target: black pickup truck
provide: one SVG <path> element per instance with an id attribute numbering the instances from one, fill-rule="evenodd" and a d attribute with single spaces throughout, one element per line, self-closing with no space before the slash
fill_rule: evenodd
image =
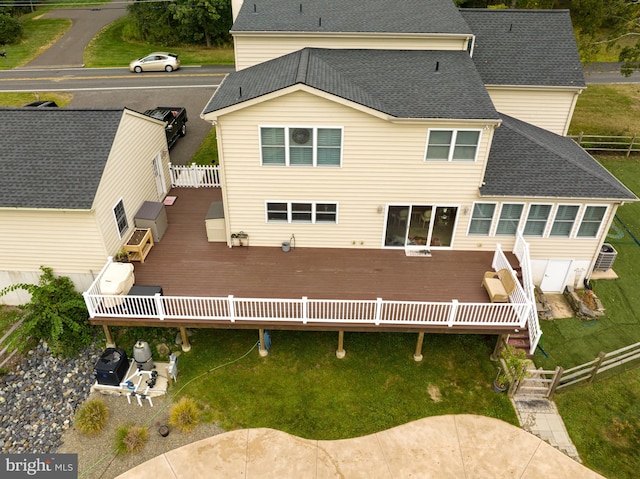
<path id="1" fill-rule="evenodd" d="M 181 137 L 186 136 L 186 124 L 188 120 L 186 109 L 183 107 L 174 107 L 158 106 L 156 108 L 144 111 L 144 115 L 167 123 L 165 128 L 167 139 L 168 147 L 171 148 L 180 136 Z"/>

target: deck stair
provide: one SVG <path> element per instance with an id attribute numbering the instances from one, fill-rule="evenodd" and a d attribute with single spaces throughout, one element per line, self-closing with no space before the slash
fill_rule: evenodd
<path id="1" fill-rule="evenodd" d="M 517 333 L 511 333 L 508 338 L 507 344 L 516 348 L 524 350 L 528 358 L 532 358 L 534 356 L 529 352 L 530 348 L 530 340 L 527 328 Z"/>

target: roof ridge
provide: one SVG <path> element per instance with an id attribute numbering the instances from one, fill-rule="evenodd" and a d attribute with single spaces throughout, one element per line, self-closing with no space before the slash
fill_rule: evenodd
<path id="1" fill-rule="evenodd" d="M 305 48 L 300 51 L 300 57 L 298 62 L 298 66 L 297 70 L 295 83 L 306 83 L 309 61 L 310 53 L 308 48 Z"/>

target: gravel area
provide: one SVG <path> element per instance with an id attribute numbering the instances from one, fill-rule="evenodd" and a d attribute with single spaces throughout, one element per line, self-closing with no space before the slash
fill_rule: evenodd
<path id="1" fill-rule="evenodd" d="M 158 433 L 159 426 L 167 424 L 171 402 L 171 388 L 168 395 L 153 398 L 153 408 L 146 400 L 141 407 L 136 401 L 129 404 L 125 396 L 115 396 L 89 392 L 94 382 L 93 369 L 102 351 L 97 345 L 88 348 L 74 358 L 61 360 L 54 357 L 45 343 L 40 343 L 35 349 L 29 352 L 11 372 L 0 378 L 0 453 L 77 453 L 79 463 L 79 479 L 106 478 L 111 479 L 148 460 L 173 449 L 224 432 L 214 424 L 201 424 L 194 431 L 184 433 L 172 428 L 165 438 Z M 73 417 L 78 406 L 91 397 L 100 397 L 109 409 L 109 418 L 106 427 L 100 433 L 89 436 L 81 433 L 73 427 Z M 142 451 L 133 454 L 114 455 L 116 429 L 125 424 L 143 425 L 149 428 L 148 440 Z"/>

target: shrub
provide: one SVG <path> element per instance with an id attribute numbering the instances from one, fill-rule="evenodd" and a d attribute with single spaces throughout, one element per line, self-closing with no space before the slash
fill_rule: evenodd
<path id="1" fill-rule="evenodd" d="M 199 410 L 196 401 L 188 397 L 184 397 L 179 402 L 171 407 L 169 423 L 184 432 L 188 432 L 194 429 L 199 422 Z"/>
<path id="2" fill-rule="evenodd" d="M 95 398 L 97 399 L 90 399 L 80 406 L 75 415 L 74 424 L 79 431 L 86 434 L 95 434 L 103 429 L 108 419 L 108 409 L 103 400 Z"/>
<path id="3" fill-rule="evenodd" d="M 118 454 L 126 454 L 140 451 L 142 449 L 148 438 L 148 432 L 145 427 L 132 425 L 128 424 L 120 427 L 116 433 L 116 444 L 115 449 Z"/>
<path id="4" fill-rule="evenodd" d="M 3 12 L 0 15 L 0 45 L 9 44 L 15 44 L 19 42 L 23 34 L 23 25 L 19 19 Z"/>
<path id="5" fill-rule="evenodd" d="M 46 341 L 53 353 L 68 357 L 72 356 L 82 348 L 88 345 L 91 339 L 91 329 L 85 302 L 81 294 L 76 291 L 73 282 L 66 276 L 55 277 L 51 268 L 41 266 L 42 273 L 38 285 L 21 283 L 12 285 L 0 291 L 0 297 L 10 292 L 20 289 L 25 290 L 31 294 L 31 301 L 21 307 L 23 323 L 20 329 L 23 347 L 29 347 L 29 339 L 42 340 Z"/>

